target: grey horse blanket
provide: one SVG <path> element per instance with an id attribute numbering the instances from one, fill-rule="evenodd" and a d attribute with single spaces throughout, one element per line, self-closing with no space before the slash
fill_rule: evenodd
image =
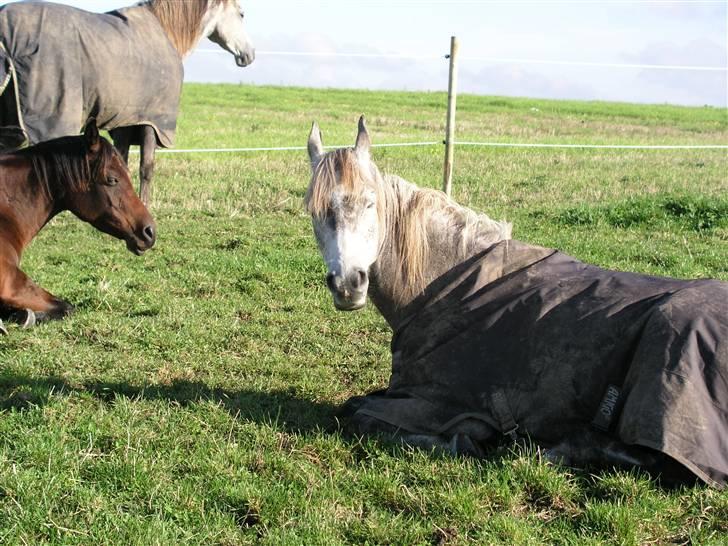
<path id="1" fill-rule="evenodd" d="M 14 140 L 20 140 L 19 144 L 33 144 L 63 136 L 78 134 L 89 118 L 95 117 L 99 127 L 106 129 L 138 125 L 151 125 L 155 129 L 160 146 L 173 146 L 183 74 L 181 59 L 154 15 L 145 7 L 132 7 L 104 14 L 91 13 L 68 6 L 49 3 L 24 2 L 8 4 L 0 9 L 0 144 L 10 149 Z"/>
<path id="2" fill-rule="evenodd" d="M 437 280 L 406 311 L 407 319 L 394 331 L 392 373 L 388 388 L 357 400 L 352 418 L 368 417 L 413 434 L 440 434 L 447 439 L 465 418 L 484 422 L 495 437 L 515 430 L 547 446 L 596 427 L 623 444 L 642 446 L 665 453 L 706 482 L 722 488 L 728 480 L 728 283 L 714 280 L 679 280 L 606 270 L 580 262 L 560 252 L 506 240 L 478 254 Z"/>

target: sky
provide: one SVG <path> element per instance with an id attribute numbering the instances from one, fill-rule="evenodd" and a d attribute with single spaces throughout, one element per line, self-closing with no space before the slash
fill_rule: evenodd
<path id="1" fill-rule="evenodd" d="M 246 69 L 237 67 L 232 56 L 206 39 L 185 62 L 185 81 L 221 82 L 345 88 L 442 91 L 447 89 L 450 36 L 457 36 L 460 43 L 458 91 L 465 93 L 542 98 L 600 100 L 728 107 L 728 0 L 242 0 L 248 31 L 258 52 L 256 61 Z M 127 0 L 55 0 L 93 11 L 104 11 L 133 3 Z M 574 65 L 569 63 L 696 66 L 718 68 L 710 71 Z M 288 52 L 320 54 L 381 54 L 385 57 L 341 57 L 282 55 Z M 563 64 L 527 62 L 522 61 L 556 61 Z"/>

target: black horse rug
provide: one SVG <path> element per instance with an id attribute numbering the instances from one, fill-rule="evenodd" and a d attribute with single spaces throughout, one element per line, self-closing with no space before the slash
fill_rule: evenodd
<path id="1" fill-rule="evenodd" d="M 414 434 L 439 435 L 448 441 L 464 420 L 476 421 L 487 429 L 490 441 L 503 434 L 522 434 L 545 446 L 596 430 L 624 444 L 645 447 L 666 454 L 706 482 L 724 488 L 728 479 L 728 283 L 712 280 L 678 280 L 606 270 L 580 262 L 560 252 L 506 240 L 469 259 L 432 284 L 407 310 L 408 319 L 395 329 L 392 345 L 392 373 L 388 389 L 349 401 L 347 406 L 351 423 L 381 423 L 384 428 Z"/>
<path id="2" fill-rule="evenodd" d="M 79 133 L 89 118 L 95 118 L 100 128 L 109 129 L 146 124 L 154 127 L 160 145 L 167 147 L 173 145 L 183 74 L 181 59 L 156 18 L 149 10 L 134 7 L 103 14 L 91 13 L 68 6 L 46 3 L 23 2 L 0 6 L 0 146 L 7 149 Z"/>

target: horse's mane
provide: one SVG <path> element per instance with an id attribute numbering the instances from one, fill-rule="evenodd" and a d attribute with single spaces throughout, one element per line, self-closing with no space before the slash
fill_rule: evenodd
<path id="1" fill-rule="evenodd" d="M 147 0 L 146 5 L 159 21 L 176 50 L 182 55 L 188 53 L 196 44 L 200 37 L 202 19 L 209 9 L 221 4 L 228 4 L 233 0 Z"/>
<path id="2" fill-rule="evenodd" d="M 449 250 L 454 264 L 499 241 L 510 238 L 512 227 L 510 223 L 496 220 L 458 204 L 441 191 L 429 188 L 421 188 L 397 176 L 387 175 L 380 181 L 397 197 L 388 199 L 394 209 L 389 212 L 390 224 L 388 231 L 394 242 L 393 266 L 391 270 L 395 273 L 392 290 L 395 303 L 401 305 L 410 301 L 425 290 L 427 284 L 433 280 L 433 272 L 426 269 L 431 262 L 431 242 L 437 237 L 438 246 Z M 435 223 L 438 227 L 436 233 L 429 230 Z"/>
<path id="3" fill-rule="evenodd" d="M 393 294 L 396 304 L 402 304 L 410 301 L 424 290 L 430 279 L 425 269 L 430 257 L 430 248 L 428 242 L 428 227 L 435 214 L 445 219 L 443 238 L 448 238 L 448 247 L 455 249 L 459 258 L 463 259 L 473 252 L 501 240 L 510 238 L 512 226 L 507 222 L 500 222 L 458 204 L 440 191 L 427 188 L 421 188 L 398 177 L 389 175 L 383 177 L 372 161 L 370 172 L 362 169 L 353 149 L 345 148 L 329 152 L 321 160 L 317 166 L 305 197 L 305 205 L 309 213 L 315 217 L 321 218 L 325 216 L 329 206 L 332 191 L 340 185 L 347 193 L 358 194 L 366 187 L 375 190 L 380 226 L 385 226 L 380 231 L 380 251 L 388 239 L 391 243 L 394 278 L 393 283 Z"/>
<path id="4" fill-rule="evenodd" d="M 54 139 L 13 153 L 25 157 L 31 162 L 35 181 L 48 196 L 64 195 L 68 191 L 86 191 L 91 183 L 98 178 L 107 168 L 115 153 L 113 146 L 104 139 L 101 139 L 101 151 L 91 163 L 88 159 L 85 138 L 81 135 Z"/>

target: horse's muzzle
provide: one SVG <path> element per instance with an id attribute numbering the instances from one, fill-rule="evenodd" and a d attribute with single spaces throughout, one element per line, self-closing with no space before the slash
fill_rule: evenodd
<path id="1" fill-rule="evenodd" d="M 246 67 L 251 64 L 252 64 L 255 59 L 255 49 L 248 49 L 243 54 L 239 55 L 235 55 L 236 64 L 240 67 Z"/>
<path id="2" fill-rule="evenodd" d="M 127 249 L 138 256 L 142 255 L 147 250 L 153 247 L 156 241 L 156 228 L 153 223 L 145 226 L 137 233 L 132 237 L 126 238 L 126 243 Z"/>
<path id="3" fill-rule="evenodd" d="M 326 278 L 326 283 L 333 297 L 335 307 L 339 310 L 346 311 L 351 311 L 360 309 L 365 306 L 368 286 L 368 274 L 362 269 L 354 269 L 346 277 L 338 276 L 330 272 Z"/>

